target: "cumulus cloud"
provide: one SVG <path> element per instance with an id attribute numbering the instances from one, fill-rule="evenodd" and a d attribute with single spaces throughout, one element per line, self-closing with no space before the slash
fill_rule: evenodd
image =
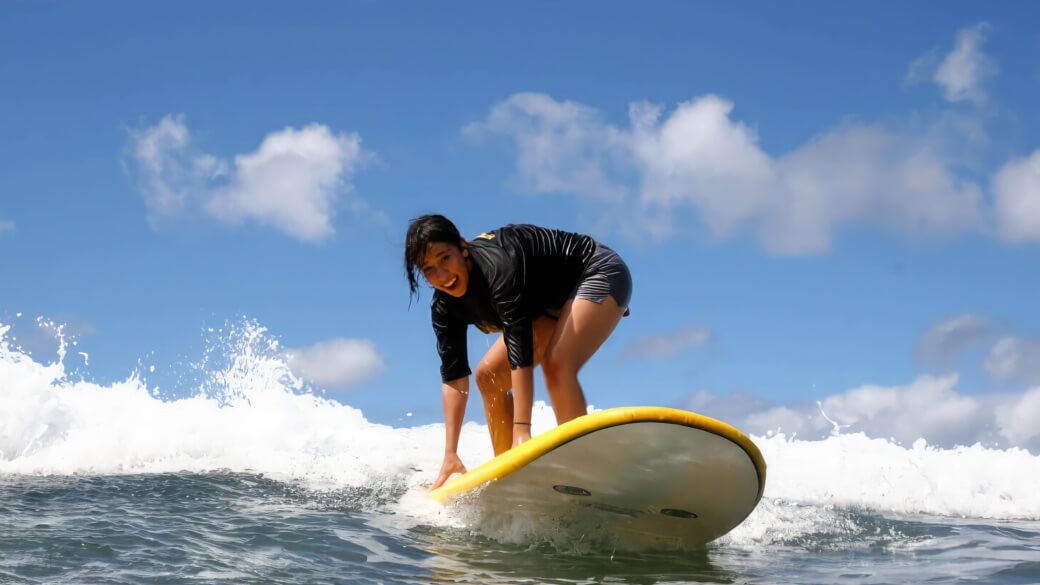
<path id="1" fill-rule="evenodd" d="M 323 388 L 343 390 L 352 388 L 374 377 L 384 370 L 384 361 L 371 341 L 339 338 L 320 342 L 305 348 L 288 349 L 285 353 L 288 364 L 294 373 Z"/>
<path id="2" fill-rule="evenodd" d="M 1035 339 L 1016 336 L 1007 336 L 1000 339 L 990 351 L 984 362 L 984 367 L 987 372 L 996 379 L 1006 381 L 1017 381 L 1032 384 L 1040 384 L 1040 339 Z"/>
<path id="3" fill-rule="evenodd" d="M 16 228 L 15 224 L 12 220 L 0 219 L 0 233 L 13 232 Z"/>
<path id="4" fill-rule="evenodd" d="M 974 183 L 958 178 L 951 165 L 927 139 L 901 135 L 877 126 L 847 126 L 827 133 L 778 161 L 784 185 L 777 198 L 784 204 L 769 215 L 763 229 L 763 238 L 770 248 L 791 253 L 823 251 L 829 248 L 833 231 L 842 226 L 865 222 L 908 233 L 952 234 L 978 225 L 981 220 L 981 190 Z"/>
<path id="5" fill-rule="evenodd" d="M 742 421 L 751 413 L 760 412 L 768 409 L 769 405 L 764 399 L 751 393 L 741 392 L 733 392 L 722 395 L 718 395 L 705 390 L 701 390 L 690 395 L 684 400 L 682 407 L 688 410 L 710 416 L 725 421 Z"/>
<path id="6" fill-rule="evenodd" d="M 713 335 L 711 330 L 705 327 L 691 326 L 656 336 L 638 337 L 631 340 L 621 349 L 620 358 L 625 360 L 640 359 L 664 359 L 675 355 L 689 348 L 703 345 L 711 341 Z"/>
<path id="7" fill-rule="evenodd" d="M 1016 382 L 1028 385 L 1040 384 L 1040 338 L 1017 334 L 1007 334 L 1004 327 L 998 327 L 982 316 L 968 313 L 938 323 L 922 334 L 915 349 L 917 360 L 930 367 L 947 369 L 954 365 L 955 360 L 962 352 L 985 343 L 992 344 L 982 364 L 983 368 L 993 379 L 1004 382 Z"/>
<path id="8" fill-rule="evenodd" d="M 226 172 L 226 165 L 211 156 L 197 151 L 183 117 L 166 115 L 157 125 L 141 130 L 131 131 L 131 153 L 138 170 L 139 188 L 144 198 L 149 220 L 154 225 L 166 218 L 178 215 L 187 207 L 193 197 L 203 197 L 210 181 Z"/>
<path id="9" fill-rule="evenodd" d="M 938 377 L 923 376 L 907 386 L 899 387 L 863 386 L 839 395 L 828 397 L 822 401 L 821 408 L 835 422 L 870 430 L 875 436 L 892 437 L 904 442 L 910 442 L 923 436 L 939 444 L 968 443 L 976 442 L 987 421 L 985 416 L 993 413 L 985 413 L 979 401 L 972 397 L 959 395 L 955 389 L 957 376 Z"/>
<path id="10" fill-rule="evenodd" d="M 627 130 L 604 124 L 591 108 L 539 94 L 516 94 L 493 108 L 487 120 L 470 128 L 511 138 L 516 148 L 518 180 L 540 192 L 552 191 L 587 196 L 600 190 L 615 198 L 626 193 L 626 176 L 634 176 L 639 187 L 630 199 L 633 214 L 625 219 L 650 226 L 649 218 L 665 223 L 647 230 L 660 237 L 673 233 L 684 220 L 676 212 L 691 208 L 710 233 L 723 239 L 746 231 L 755 235 L 769 251 L 780 254 L 814 253 L 829 250 L 835 230 L 845 225 L 867 223 L 913 233 L 947 234 L 977 226 L 982 221 L 981 191 L 975 183 L 959 178 L 933 137 L 926 132 L 919 136 L 894 131 L 879 125 L 844 124 L 777 158 L 768 154 L 759 146 L 757 134 L 750 126 L 732 118 L 734 103 L 712 94 L 679 104 L 670 114 L 652 103 L 631 104 Z"/>
<path id="11" fill-rule="evenodd" d="M 477 140 L 495 134 L 510 136 L 517 144 L 518 179 L 521 187 L 538 193 L 555 192 L 569 192 L 596 200 L 616 199 L 628 193 L 626 187 L 612 180 L 609 172 L 612 147 L 618 138 L 614 129 L 602 123 L 599 113 L 595 109 L 570 101 L 557 101 L 544 94 L 527 92 L 516 94 L 493 107 L 485 121 L 470 124 L 463 129 L 464 134 Z"/>
<path id="12" fill-rule="evenodd" d="M 332 219 L 343 195 L 352 191 L 352 174 L 372 156 L 362 149 L 359 135 L 351 133 L 334 134 L 328 127 L 315 124 L 300 129 L 288 128 L 268 134 L 255 152 L 235 156 L 233 164 L 201 151 L 195 144 L 182 116 L 167 116 L 154 126 L 131 133 L 131 157 L 137 171 L 139 184 L 152 224 L 193 212 L 201 212 L 224 223 L 237 224 L 250 221 L 269 226 L 289 236 L 305 242 L 320 242 L 334 234 Z"/>
<path id="13" fill-rule="evenodd" d="M 982 22 L 957 31 L 954 48 L 944 55 L 939 48 L 933 48 L 912 62 L 909 67 L 905 80 L 908 84 L 929 81 L 934 83 L 942 89 L 945 99 L 950 102 L 970 102 L 980 105 L 986 102 L 987 95 L 983 86 L 985 81 L 995 76 L 998 72 L 998 66 L 981 50 L 991 28 L 988 23 Z"/>
<path id="14" fill-rule="evenodd" d="M 352 175 L 361 158 L 360 138 L 356 135 L 335 135 L 325 126 L 311 125 L 297 131 L 291 128 L 268 135 L 255 153 L 236 156 L 231 184 L 215 191 L 206 204 L 206 210 L 219 219 L 234 223 L 249 219 L 268 224 L 289 235 L 305 241 L 318 241 L 335 233 L 331 224 L 333 205 L 341 189 L 348 187 L 343 178 Z"/>
<path id="15" fill-rule="evenodd" d="M 931 49 L 910 63 L 904 81 L 908 85 L 924 82 L 931 81 L 939 64 L 942 59 L 938 49 Z"/>
<path id="16" fill-rule="evenodd" d="M 696 100 L 680 104 L 670 116 L 662 119 L 663 108 L 645 102 L 630 105 L 631 130 L 627 135 L 627 145 L 642 182 L 641 203 L 646 206 L 672 207 L 691 204 L 699 210 L 705 223 L 717 236 L 729 236 L 741 227 L 755 222 L 771 204 L 770 189 L 777 182 L 773 162 L 757 145 L 757 135 L 747 126 L 729 118 L 734 104 L 717 96 L 709 95 Z"/>
<path id="17" fill-rule="evenodd" d="M 922 334 L 916 346 L 915 353 L 918 360 L 931 367 L 945 368 L 950 367 L 962 352 L 987 340 L 993 333 L 993 326 L 984 318 L 974 314 L 966 314 L 938 323 Z"/>
<path id="18" fill-rule="evenodd" d="M 1005 164 L 994 176 L 992 183 L 998 233 L 1007 240 L 1019 242 L 1032 241 L 1040 241 L 1040 150 L 1035 150 L 1030 157 L 1014 159 Z"/>
<path id="19" fill-rule="evenodd" d="M 925 375 L 904 386 L 864 385 L 810 404 L 791 404 L 766 407 L 759 401 L 747 399 L 744 395 L 713 395 L 701 391 L 689 399 L 687 407 L 704 406 L 697 412 L 717 417 L 755 435 L 778 431 L 809 439 L 822 438 L 832 434 L 862 432 L 871 437 L 892 438 L 907 445 L 922 437 L 932 444 L 948 447 L 978 443 L 1011 445 L 1040 450 L 1040 387 L 1020 394 L 965 395 L 956 390 L 958 375 L 939 377 Z"/>
<path id="20" fill-rule="evenodd" d="M 1027 444 L 1040 438 L 1040 387 L 1036 387 L 1024 393 L 1016 400 L 1009 401 L 998 408 L 997 417 L 1002 433 L 1014 444 Z"/>
<path id="21" fill-rule="evenodd" d="M 955 47 L 939 64 L 932 77 L 933 81 L 941 87 L 947 100 L 952 102 L 967 101 L 982 103 L 986 101 L 986 94 L 982 86 L 983 82 L 997 74 L 997 68 L 993 61 L 980 49 L 989 34 L 990 26 L 986 21 L 961 30 L 957 33 Z"/>

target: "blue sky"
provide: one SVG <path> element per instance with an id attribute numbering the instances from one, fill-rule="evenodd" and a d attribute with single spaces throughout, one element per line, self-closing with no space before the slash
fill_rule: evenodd
<path id="1" fill-rule="evenodd" d="M 181 3 L 173 4 L 8 2 L 0 10 L 0 248 L 3 252 L 0 320 L 45 354 L 33 320 L 37 315 L 65 324 L 91 358 L 80 374 L 104 383 L 125 377 L 142 363 L 149 382 L 176 392 L 186 366 L 204 355 L 204 329 L 255 318 L 296 355 L 296 367 L 335 397 L 380 422 L 432 422 L 441 417 L 437 363 L 424 295 L 411 310 L 401 264 L 401 240 L 409 218 L 431 211 L 447 214 L 469 235 L 507 223 L 529 222 L 589 233 L 623 253 L 636 278 L 632 312 L 582 375 L 590 402 L 601 407 L 643 403 L 695 407 L 753 428 L 824 429 L 792 420 L 812 416 L 818 399 L 853 425 L 877 425 L 878 413 L 911 411 L 914 404 L 967 404 L 958 415 L 932 417 L 935 428 L 967 424 L 974 434 L 1028 445 L 1040 436 L 1025 429 L 1040 419 L 1040 323 L 1040 118 L 1040 12 L 1030 3 L 893 4 L 662 2 L 639 6 L 620 3 Z M 473 333 L 471 362 L 487 342 Z"/>

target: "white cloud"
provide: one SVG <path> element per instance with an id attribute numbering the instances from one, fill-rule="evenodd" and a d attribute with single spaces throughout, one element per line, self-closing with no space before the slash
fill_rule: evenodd
<path id="1" fill-rule="evenodd" d="M 998 232 L 1004 238 L 1010 241 L 1040 241 L 1040 150 L 1036 150 L 1030 157 L 1011 160 L 994 175 L 992 187 L 994 198 Z"/>
<path id="2" fill-rule="evenodd" d="M 1002 434 L 1014 444 L 1025 444 L 1040 437 L 1040 386 L 1026 392 L 1018 399 L 1000 407 L 997 414 Z"/>
<path id="3" fill-rule="evenodd" d="M 981 219 L 981 190 L 973 183 L 956 178 L 949 162 L 938 154 L 938 148 L 926 139 L 893 133 L 879 126 L 848 126 L 831 131 L 777 161 L 782 184 L 774 199 L 779 205 L 766 216 L 761 235 L 768 249 L 788 253 L 819 252 L 829 249 L 833 232 L 839 227 L 865 222 L 911 234 L 952 234 L 977 225 Z"/>
<path id="4" fill-rule="evenodd" d="M 704 414 L 723 421 L 733 422 L 744 419 L 749 413 L 762 411 L 768 408 L 767 402 L 762 398 L 749 393 L 741 392 L 734 392 L 723 395 L 717 395 L 707 391 L 703 390 L 694 393 L 687 397 L 681 406 L 691 411 Z M 766 428 L 776 428 L 774 425 Z"/>
<path id="5" fill-rule="evenodd" d="M 177 216 L 184 211 L 192 197 L 202 197 L 209 181 L 224 172 L 223 165 L 211 156 L 196 151 L 192 143 L 191 135 L 181 116 L 166 115 L 157 125 L 142 130 L 131 132 L 131 151 L 139 171 L 139 187 L 145 200 L 149 221 L 154 225 L 166 218 Z"/>
<path id="6" fill-rule="evenodd" d="M 539 191 L 552 191 L 587 196 L 602 190 L 614 198 L 626 193 L 625 176 L 634 174 L 639 186 L 626 221 L 647 226 L 649 233 L 665 237 L 684 223 L 678 212 L 687 207 L 696 211 L 702 224 L 716 237 L 727 237 L 750 231 L 769 251 L 781 254 L 800 254 L 827 251 L 835 230 L 849 224 L 868 223 L 911 233 L 947 234 L 977 226 L 981 221 L 981 191 L 974 183 L 958 178 L 943 153 L 946 148 L 926 132 L 919 136 L 891 131 L 879 125 L 845 124 L 780 157 L 774 158 L 759 148 L 757 134 L 747 125 L 731 118 L 733 103 L 713 94 L 680 104 L 667 116 L 661 107 L 641 102 L 630 106 L 630 129 L 624 130 L 603 123 L 591 108 L 538 94 L 519 94 L 494 107 L 486 122 L 470 127 L 507 136 L 515 142 L 518 179 Z M 536 103 L 539 107 L 516 107 L 517 103 Z"/>
<path id="7" fill-rule="evenodd" d="M 984 362 L 984 367 L 988 373 L 996 379 L 1017 381 L 1040 384 L 1040 339 L 1033 339 L 1014 336 L 1007 336 L 999 340 L 991 350 Z"/>
<path id="8" fill-rule="evenodd" d="M 15 231 L 16 227 L 14 222 L 11 220 L 0 219 L 0 233 L 11 232 Z"/>
<path id="9" fill-rule="evenodd" d="M 354 339 L 333 339 L 320 342 L 305 348 L 289 349 L 285 351 L 288 364 L 295 373 L 326 389 L 349 389 L 378 375 L 384 368 L 384 361 L 371 341 Z"/>
<path id="10" fill-rule="evenodd" d="M 938 378 L 923 375 L 908 386 L 899 387 L 863 386 L 823 400 L 821 407 L 828 417 L 839 423 L 847 424 L 854 430 L 868 430 L 873 436 L 890 437 L 908 443 L 922 437 L 939 444 L 969 444 L 980 440 L 979 434 L 986 422 L 986 414 L 977 398 L 959 395 L 955 389 L 957 375 Z"/>
<path id="11" fill-rule="evenodd" d="M 907 445 L 922 437 L 932 444 L 948 447 L 978 443 L 1011 445 L 1040 450 L 1040 387 L 1020 394 L 963 395 L 956 390 L 958 375 L 941 377 L 923 375 L 908 385 L 891 387 L 866 385 L 824 398 L 817 404 L 792 404 L 764 407 L 761 401 L 730 395 L 717 396 L 699 391 L 686 405 L 708 416 L 715 416 L 749 433 L 758 434 L 780 431 L 807 439 L 823 438 L 833 433 L 837 424 L 841 433 L 861 432 L 871 437 L 892 438 Z"/>
<path id="12" fill-rule="evenodd" d="M 232 165 L 196 147 L 182 117 L 166 116 L 155 126 L 132 133 L 132 155 L 139 173 L 140 185 L 152 224 L 198 210 L 224 223 L 235 224 L 251 221 L 270 226 L 287 235 L 305 242 L 320 242 L 334 234 L 332 219 L 342 196 L 352 190 L 351 178 L 358 167 L 371 157 L 361 148 L 359 135 L 351 133 L 335 134 L 325 126 L 314 124 L 298 130 L 291 128 L 269 134 L 255 152 L 236 156 Z"/>
<path id="13" fill-rule="evenodd" d="M 936 324 L 922 335 L 917 344 L 915 353 L 918 359 L 928 365 L 935 367 L 944 368 L 952 365 L 961 352 L 984 341 L 992 335 L 993 329 L 989 322 L 982 317 L 974 314 L 965 314 Z"/>
<path id="14" fill-rule="evenodd" d="M 977 103 L 985 103 L 987 95 L 981 85 L 985 80 L 997 74 L 997 67 L 981 50 L 981 46 L 985 41 L 990 28 L 989 23 L 983 22 L 957 32 L 955 48 L 938 65 L 932 78 L 934 82 L 943 88 L 946 99 L 951 102 L 970 101 Z"/>
<path id="15" fill-rule="evenodd" d="M 570 101 L 557 101 L 541 93 L 518 93 L 495 105 L 484 122 L 469 124 L 462 132 L 474 139 L 496 134 L 509 136 L 516 142 L 518 179 L 522 188 L 538 193 L 555 192 L 568 192 L 598 200 L 620 198 L 628 192 L 624 186 L 613 181 L 608 175 L 610 153 L 615 137 L 613 129 L 601 122 L 598 112 L 592 108 Z"/>
<path id="16" fill-rule="evenodd" d="M 931 81 L 941 59 L 939 55 L 938 49 L 932 49 L 913 61 L 909 66 L 904 81 L 908 85 L 926 81 Z"/>
<path id="17" fill-rule="evenodd" d="M 729 117 L 733 104 L 717 96 L 709 95 L 696 100 L 680 104 L 673 113 L 662 121 L 663 108 L 646 103 L 633 104 L 630 108 L 631 131 L 627 135 L 627 145 L 642 182 L 640 198 L 643 205 L 669 208 L 677 205 L 692 204 L 699 210 L 706 225 L 718 236 L 730 236 L 739 228 L 755 221 L 765 209 L 773 205 L 770 190 L 777 183 L 772 160 L 757 146 L 757 137 L 751 129 Z"/>
<path id="18" fill-rule="evenodd" d="M 620 359 L 664 359 L 675 355 L 686 349 L 706 344 L 714 337 L 710 329 L 697 326 L 693 326 L 656 336 L 646 337 L 638 337 L 631 340 L 623 347 L 620 353 Z"/>
<path id="19" fill-rule="evenodd" d="M 331 222 L 334 203 L 341 192 L 351 188 L 345 178 L 351 176 L 361 159 L 360 138 L 355 134 L 334 136 L 328 128 L 318 125 L 310 125 L 298 131 L 290 128 L 268 135 L 255 153 L 235 157 L 233 177 L 229 186 L 215 191 L 205 207 L 215 217 L 233 223 L 251 219 L 271 225 L 280 231 L 303 241 L 319 241 L 334 234 Z"/>
<path id="20" fill-rule="evenodd" d="M 789 435 L 804 435 L 812 422 L 811 414 L 793 408 L 780 406 L 753 412 L 747 414 L 742 423 L 741 428 L 747 432 L 762 434 L 769 432 L 783 432 Z M 820 436 L 820 429 L 816 429 Z"/>

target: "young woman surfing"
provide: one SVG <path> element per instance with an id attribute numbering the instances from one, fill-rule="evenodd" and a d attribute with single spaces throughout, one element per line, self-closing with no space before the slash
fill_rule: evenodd
<path id="1" fill-rule="evenodd" d="M 485 333 L 503 332 L 476 367 L 476 382 L 481 394 L 495 455 L 531 438 L 531 418 L 533 401 L 533 367 L 540 364 L 558 425 L 587 413 L 586 400 L 576 375 L 627 313 L 633 284 L 627 266 L 613 250 L 584 235 L 529 225 L 508 225 L 465 242 L 452 222 L 440 215 L 424 215 L 410 222 L 405 241 L 405 267 L 412 295 L 418 295 L 418 273 L 435 289 L 431 305 L 432 321 L 441 362 L 442 396 L 445 414 L 446 442 L 442 467 L 433 487 L 440 487 L 450 475 L 467 471 L 456 452 L 469 391 L 470 370 L 467 352 L 467 326 L 472 323 Z"/>

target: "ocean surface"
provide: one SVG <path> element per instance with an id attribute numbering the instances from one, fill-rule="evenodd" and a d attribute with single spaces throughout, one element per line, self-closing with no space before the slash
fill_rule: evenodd
<path id="1" fill-rule="evenodd" d="M 859 434 L 840 434 L 811 442 L 777 433 L 754 438 L 770 466 L 764 498 L 748 519 L 727 536 L 697 550 L 620 551 L 605 534 L 584 534 L 565 525 L 539 524 L 522 517 L 486 521 L 465 502 L 443 508 L 424 497 L 441 460 L 442 425 L 397 428 L 368 422 L 361 411 L 309 392 L 288 370 L 261 328 L 247 326 L 234 331 L 224 357 L 200 368 L 196 394 L 168 397 L 133 374 L 124 382 L 100 385 L 65 375 L 66 343 L 51 360 L 30 356 L 4 338 L 8 330 L 0 324 L 0 583 L 863 583 L 1040 583 L 1040 457 L 1023 449 L 975 446 L 941 449 L 919 441 L 909 446 Z M 470 423 L 463 429 L 461 456 L 471 467 L 491 457 L 485 427 Z M 552 412 L 541 403 L 534 412 L 535 433 L 551 428 Z"/>

